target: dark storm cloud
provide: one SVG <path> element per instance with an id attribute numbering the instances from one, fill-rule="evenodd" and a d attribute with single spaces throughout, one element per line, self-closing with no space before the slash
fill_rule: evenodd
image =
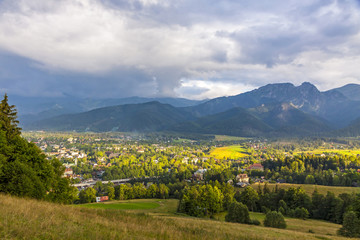
<path id="1" fill-rule="evenodd" d="M 192 1 L 188 0 L 173 1 L 157 0 L 43 0 L 21 1 L 1 0 L 0 5 L 0 76 L 1 90 L 27 95 L 60 95 L 65 93 L 87 97 L 120 97 L 136 95 L 145 96 L 178 96 L 194 98 L 234 94 L 272 82 L 291 82 L 298 84 L 304 81 L 310 81 L 323 89 L 339 86 L 351 82 L 359 83 L 360 45 L 360 11 L 359 1 L 351 0 L 338 1 L 320 0 L 289 1 L 271 0 L 260 1 L 248 0 L 225 0 L 221 1 L 207 0 Z M 209 88 L 215 88 L 220 90 L 215 92 Z"/>

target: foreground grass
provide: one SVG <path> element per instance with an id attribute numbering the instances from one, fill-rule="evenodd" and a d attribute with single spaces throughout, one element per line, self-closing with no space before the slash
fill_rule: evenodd
<path id="1" fill-rule="evenodd" d="M 211 220 L 171 215 L 161 216 L 159 215 L 151 216 L 145 213 L 135 213 L 121 210 L 105 209 L 93 209 L 70 206 L 65 206 L 32 200 L 28 200 L 2 195 L 0 195 L 0 239 L 343 239 L 338 237 L 324 234 L 320 232 L 313 234 L 292 229 L 286 230 L 266 228 L 259 226 L 252 226 L 232 223 L 228 223 Z"/>
<path id="2" fill-rule="evenodd" d="M 315 191 L 313 190 L 317 189 L 319 193 L 326 195 L 328 191 L 332 192 L 336 195 L 338 195 L 342 193 L 346 193 L 350 194 L 355 193 L 360 193 L 360 187 L 352 187 L 332 186 L 315 185 L 305 184 L 291 184 L 285 183 L 283 184 L 277 184 L 279 189 L 287 189 L 291 187 L 302 187 L 305 191 L 305 192 L 310 195 Z M 262 188 L 265 184 L 263 183 L 256 183 L 251 185 L 255 190 L 258 188 L 259 184 Z M 276 184 L 274 184 L 268 183 L 268 186 L 271 190 L 275 188 Z"/>

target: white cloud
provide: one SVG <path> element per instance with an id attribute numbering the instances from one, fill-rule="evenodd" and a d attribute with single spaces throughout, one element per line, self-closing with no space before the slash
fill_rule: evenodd
<path id="1" fill-rule="evenodd" d="M 72 72 L 102 77 L 120 69 L 137 69 L 143 78 L 138 82 L 144 86 L 156 86 L 159 94 L 173 96 L 175 88 L 179 95 L 191 98 L 211 97 L 234 94 L 272 82 L 292 82 L 296 84 L 306 81 L 311 81 L 321 88 L 325 89 L 352 81 L 358 81 L 359 72 L 358 68 L 360 13 L 356 1 L 289 1 L 285 3 L 281 1 L 262 2 L 256 1 L 194 1 L 186 0 L 176 1 L 154 0 L 115 1 L 105 0 L 26 0 L 18 1 L 6 0 L 1 3 L 0 20 L 0 49 L 18 55 L 36 62 L 38 67 L 53 74 Z M 138 81 L 132 77 L 122 76 L 120 71 L 119 81 Z M 204 90 L 198 95 L 191 95 L 191 88 Z M 130 84 L 119 84 L 126 87 Z"/>

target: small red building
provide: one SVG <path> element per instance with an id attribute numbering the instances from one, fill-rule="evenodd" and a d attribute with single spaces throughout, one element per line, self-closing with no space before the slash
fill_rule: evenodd
<path id="1" fill-rule="evenodd" d="M 102 196 L 100 197 L 96 197 L 96 202 L 102 202 L 110 200 L 109 199 L 109 197 L 107 196 Z"/>

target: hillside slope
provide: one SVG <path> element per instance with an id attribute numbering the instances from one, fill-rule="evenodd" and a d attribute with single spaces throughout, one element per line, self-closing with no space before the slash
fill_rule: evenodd
<path id="1" fill-rule="evenodd" d="M 11 197 L 0 194 L 0 239 L 91 239 L 197 239 L 287 239 L 346 239 L 335 236 L 323 235 L 320 233 L 315 234 L 290 230 L 275 229 L 232 223 L 228 223 L 211 220 L 177 216 L 172 217 L 168 216 L 151 216 L 141 213 L 129 213 L 118 210 L 111 210 L 89 209 L 54 204 L 50 203 Z"/>
<path id="2" fill-rule="evenodd" d="M 64 115 L 36 122 L 27 127 L 31 129 L 69 131 L 69 130 L 102 132 L 111 131 L 124 131 L 128 132 L 135 131 L 155 131 L 163 129 L 180 122 L 192 119 L 191 114 L 167 104 L 162 104 L 158 102 L 147 102 L 149 103 L 137 104 L 130 104 L 101 108 L 78 114 Z"/>
<path id="3" fill-rule="evenodd" d="M 296 108 L 292 104 L 284 103 L 278 103 L 274 104 L 264 105 L 248 110 L 253 114 L 264 121 L 268 125 L 275 129 L 278 134 L 293 135 L 301 136 L 327 132 L 331 130 L 331 129 L 324 120 L 306 113 Z"/>
<path id="4" fill-rule="evenodd" d="M 194 121 L 189 122 L 181 123 L 171 129 L 173 130 L 181 132 L 206 133 L 236 136 L 244 136 L 249 137 L 262 135 L 272 130 L 272 128 L 266 124 L 256 117 L 249 113 L 246 109 L 240 108 L 234 108 L 227 111 L 212 115 L 208 116 L 202 117 Z"/>
<path id="5" fill-rule="evenodd" d="M 308 136 L 323 133 L 331 130 L 324 120 L 301 111 L 290 104 L 286 103 L 277 103 L 273 104 L 269 104 L 250 109 L 244 109 L 239 107 L 228 110 L 224 112 L 202 117 L 194 121 L 181 123 L 173 127 L 172 130 L 176 131 L 185 132 L 202 133 L 249 137 L 258 136 Z"/>

